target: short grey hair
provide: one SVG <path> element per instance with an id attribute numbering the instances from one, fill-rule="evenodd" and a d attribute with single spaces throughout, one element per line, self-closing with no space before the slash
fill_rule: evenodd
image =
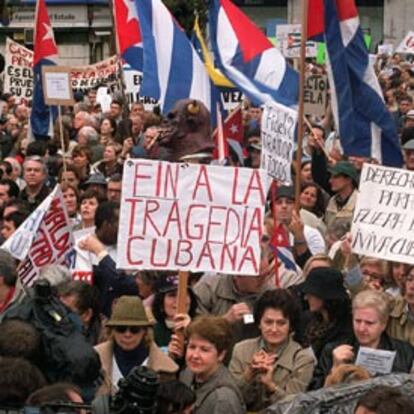
<path id="1" fill-rule="evenodd" d="M 62 283 L 72 279 L 72 275 L 70 271 L 66 266 L 53 264 L 51 265 L 46 265 L 40 270 L 39 279 L 43 279 L 49 281 L 51 286 L 56 286 Z"/>
<path id="2" fill-rule="evenodd" d="M 34 155 L 32 156 L 26 157 L 23 164 L 23 173 L 25 170 L 26 164 L 31 161 L 41 164 L 43 170 L 43 174 L 48 175 L 48 168 L 46 163 L 42 157 L 38 155 Z"/>
<path id="3" fill-rule="evenodd" d="M 88 144 L 98 142 L 99 138 L 99 135 L 97 131 L 91 126 L 83 126 L 78 132 L 78 136 L 82 134 L 83 135 L 84 135 L 86 139 Z"/>
<path id="4" fill-rule="evenodd" d="M 390 301 L 386 293 L 374 290 L 368 289 L 360 292 L 354 297 L 352 304 L 353 312 L 357 309 L 366 308 L 371 308 L 375 309 L 378 313 L 381 321 L 386 324 L 388 320 L 390 312 Z"/>

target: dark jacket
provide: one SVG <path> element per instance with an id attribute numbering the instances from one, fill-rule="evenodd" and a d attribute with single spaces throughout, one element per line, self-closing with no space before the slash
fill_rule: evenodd
<path id="1" fill-rule="evenodd" d="M 35 197 L 31 197 L 27 194 L 27 190 L 26 188 L 20 193 L 19 198 L 20 199 L 24 201 L 27 201 L 29 206 L 30 212 L 33 212 L 42 202 L 50 193 L 50 188 L 44 184 L 36 195 Z"/>
<path id="2" fill-rule="evenodd" d="M 124 295 L 128 295 L 137 296 L 139 293 L 137 285 L 133 276 L 128 275 L 121 271 L 116 269 L 116 265 L 113 259 L 108 254 L 99 262 L 97 266 L 93 266 L 93 272 L 94 284 L 100 292 L 100 301 L 102 308 L 102 312 L 106 317 L 110 316 L 112 304 L 113 300 Z"/>
<path id="3" fill-rule="evenodd" d="M 315 356 L 318 360 L 325 346 L 330 343 L 341 343 L 352 336 L 352 319 L 350 314 L 346 321 L 341 319 L 340 323 L 335 323 L 322 335 L 316 338 L 309 338 L 307 330 L 318 323 L 318 319 L 323 317 L 318 313 L 313 313 L 308 310 L 303 313 L 300 319 L 300 325 L 298 331 L 295 336 L 295 339 L 305 347 L 307 346 L 311 346 Z"/>
<path id="4" fill-rule="evenodd" d="M 392 369 L 392 373 L 410 373 L 413 364 L 414 356 L 414 348 L 408 343 L 390 337 L 384 332 L 382 335 L 378 349 L 392 351 L 396 351 L 396 354 Z M 319 359 L 318 364 L 314 372 L 313 378 L 309 387 L 312 390 L 321 388 L 324 384 L 326 376 L 330 373 L 333 365 L 333 350 L 338 346 L 346 344 L 353 346 L 355 358 L 357 356 L 360 345 L 355 337 L 350 337 L 347 341 L 335 342 L 330 343 L 325 346 Z"/>

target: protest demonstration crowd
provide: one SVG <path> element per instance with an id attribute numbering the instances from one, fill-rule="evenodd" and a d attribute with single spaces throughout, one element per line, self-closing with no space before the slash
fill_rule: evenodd
<path id="1" fill-rule="evenodd" d="M 414 197 L 414 66 L 411 54 L 382 52 L 369 56 L 354 18 L 359 17 L 352 0 L 347 11 L 326 0 L 325 21 L 333 14 L 337 21 L 321 29 L 329 57 L 324 64 L 309 57 L 302 63 L 311 110 L 302 107 L 299 74 L 251 21 L 229 0 L 213 0 L 209 12 L 211 44 L 218 69 L 207 66 L 205 52 L 198 54 L 160 0 L 136 0 L 135 25 L 140 21 L 143 83 L 141 92 L 159 101 L 157 106 L 149 108 L 141 102 L 128 102 L 122 88 L 102 95 L 101 85 L 73 92 L 64 71 L 53 70 L 57 51 L 44 0 L 37 0 L 33 64 L 33 99 L 30 103 L 5 89 L 0 96 L 0 235 L 0 411 L 17 411 L 32 407 L 30 412 L 242 414 L 246 412 L 392 414 L 414 413 Z M 244 95 L 240 104 L 227 114 L 213 101 L 213 88 L 200 93 L 213 70 Z M 124 35 L 118 30 L 120 54 L 133 67 L 136 51 L 123 47 Z M 170 24 L 174 35 L 174 48 L 164 36 L 161 44 L 156 36 Z M 317 12 L 309 1 L 309 38 L 318 33 L 311 21 Z M 124 1 L 114 0 L 114 13 L 126 12 Z M 164 41 L 170 53 L 158 50 Z M 187 69 L 193 70 L 185 87 Z M 170 65 L 162 59 L 172 54 Z M 151 93 L 151 81 L 159 86 Z M 340 31 L 339 23 L 351 27 Z M 314 90 L 325 92 L 323 99 Z"/>

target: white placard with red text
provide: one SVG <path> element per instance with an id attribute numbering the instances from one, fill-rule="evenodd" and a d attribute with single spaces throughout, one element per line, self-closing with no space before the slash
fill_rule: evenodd
<path id="1" fill-rule="evenodd" d="M 52 264 L 69 264 L 73 248 L 72 228 L 59 184 L 46 199 L 41 204 L 19 227 L 16 231 L 0 248 L 7 250 L 13 257 L 21 261 L 18 267 L 18 275 L 23 285 L 30 287 L 38 278 L 41 270 L 44 266 Z"/>
<path id="2" fill-rule="evenodd" d="M 232 274 L 255 275 L 259 273 L 260 255 L 260 246 L 266 198 L 266 174 L 263 170 L 175 163 L 137 159 L 126 161 L 124 168 L 121 211 L 118 238 L 118 254 L 117 267 L 124 269 L 170 269 L 190 271 L 211 271 Z"/>

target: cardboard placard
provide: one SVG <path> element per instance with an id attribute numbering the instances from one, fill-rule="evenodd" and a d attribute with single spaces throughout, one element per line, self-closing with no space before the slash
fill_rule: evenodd
<path id="1" fill-rule="evenodd" d="M 351 231 L 352 235 L 352 248 L 355 253 L 392 261 L 414 264 L 414 172 L 402 169 L 380 166 L 365 163 L 361 173 L 359 193 L 354 213 Z"/>
<path id="2" fill-rule="evenodd" d="M 70 75 L 70 68 L 61 66 L 42 66 L 42 76 L 44 99 L 46 104 L 51 105 L 61 105 L 59 106 L 68 105 L 66 106 L 74 105 L 73 91 L 72 91 Z"/>
<path id="3" fill-rule="evenodd" d="M 291 172 L 291 165 L 293 157 L 295 128 L 297 121 L 297 112 L 287 107 L 274 103 L 270 103 L 265 106 L 262 116 L 261 129 L 262 148 L 261 155 L 261 168 L 267 172 L 268 176 L 282 184 L 287 185 L 292 185 Z"/>
<path id="4" fill-rule="evenodd" d="M 266 176 L 264 171 L 252 169 L 173 163 L 140 159 L 126 161 L 124 168 L 120 222 L 118 236 L 118 248 L 117 267 L 124 269 L 170 269 L 186 271 L 214 271 L 219 273 L 254 275 L 258 274 L 260 263 L 260 246 L 266 198 Z"/>
<path id="5" fill-rule="evenodd" d="M 328 79 L 326 75 L 307 75 L 305 80 L 304 101 L 304 107 L 306 115 L 317 115 L 321 116 L 325 115 L 327 100 L 328 83 Z"/>
<path id="6" fill-rule="evenodd" d="M 26 103 L 32 100 L 33 94 L 33 52 L 25 47 L 14 41 L 6 37 L 5 63 L 4 78 L 4 92 L 11 93 L 16 97 L 16 103 Z"/>

